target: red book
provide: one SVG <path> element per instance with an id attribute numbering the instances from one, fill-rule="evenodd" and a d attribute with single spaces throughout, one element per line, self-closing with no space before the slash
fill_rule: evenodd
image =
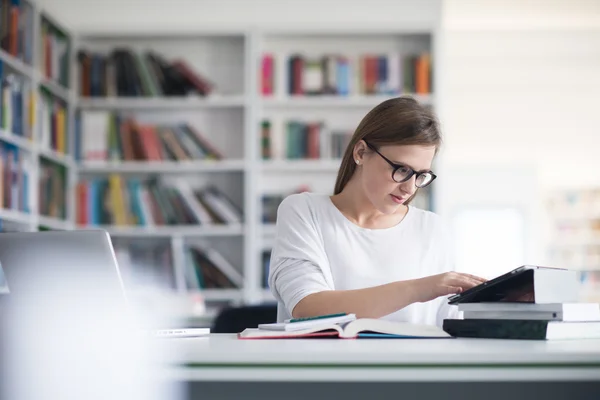
<path id="1" fill-rule="evenodd" d="M 261 72 L 262 76 L 262 83 L 261 87 L 263 95 L 272 95 L 274 91 L 274 57 L 270 54 L 263 55 Z"/>

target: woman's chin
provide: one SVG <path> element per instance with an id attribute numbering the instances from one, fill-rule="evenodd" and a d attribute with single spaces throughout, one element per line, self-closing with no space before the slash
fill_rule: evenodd
<path id="1" fill-rule="evenodd" d="M 376 208 L 383 214 L 391 215 L 396 213 L 398 210 L 402 205 L 402 204 L 394 202 L 387 201 L 385 204 L 380 204 L 380 206 Z"/>

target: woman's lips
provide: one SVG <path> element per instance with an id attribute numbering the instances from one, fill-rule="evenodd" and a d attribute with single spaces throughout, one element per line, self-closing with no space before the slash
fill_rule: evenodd
<path id="1" fill-rule="evenodd" d="M 398 204 L 403 204 L 405 200 L 405 198 L 397 196 L 392 194 L 391 196 L 393 201 L 397 203 Z"/>

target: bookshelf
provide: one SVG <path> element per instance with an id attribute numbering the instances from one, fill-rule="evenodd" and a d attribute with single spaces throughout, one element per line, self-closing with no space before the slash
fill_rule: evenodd
<path id="1" fill-rule="evenodd" d="M 408 93 L 423 104 L 434 107 L 436 103 L 434 86 L 437 41 L 435 29 L 391 28 L 380 27 L 376 29 L 349 28 L 344 30 L 300 31 L 275 30 L 263 32 L 259 35 L 257 56 L 260 68 L 257 104 L 257 125 L 262 123 L 259 135 L 262 143 L 258 176 L 260 180 L 258 197 L 261 204 L 260 244 L 258 243 L 255 257 L 262 270 L 268 268 L 268 256 L 274 240 L 276 211 L 279 203 L 288 193 L 310 190 L 332 194 L 340 159 L 349 137 L 364 115 L 373 107 L 388 98 Z M 424 208 L 432 208 L 432 192 L 424 192 L 413 203 Z M 265 300 L 272 298 L 265 284 L 265 272 L 256 270 L 262 292 L 259 298 Z M 265 136 L 270 149 L 264 150 Z"/>
<path id="2" fill-rule="evenodd" d="M 125 284 L 135 288 L 136 298 L 146 305 L 179 297 L 193 299 L 201 296 L 204 306 L 192 314 L 211 314 L 213 308 L 245 302 L 249 292 L 246 258 L 252 243 L 251 169 L 249 144 L 250 108 L 248 66 L 251 62 L 248 50 L 250 37 L 246 32 L 223 31 L 159 36 L 142 34 L 114 35 L 78 35 L 74 67 L 78 72 L 74 86 L 77 95 L 76 114 L 76 134 L 80 147 L 76 155 L 77 165 L 78 205 L 84 204 L 88 212 L 78 212 L 75 222 L 78 229 L 101 228 L 111 233 L 120 263 L 131 272 L 124 277 Z M 110 199 L 116 189 L 129 201 L 117 207 L 102 207 L 102 200 L 98 202 L 98 191 Z M 226 196 L 227 210 L 213 197 Z M 151 255 L 150 249 L 162 249 L 161 255 Z"/>
<path id="3" fill-rule="evenodd" d="M 2 89 L 0 129 L 1 164 L 2 172 L 0 178 L 2 192 L 0 210 L 1 230 L 33 231 L 41 229 L 71 229 L 71 201 L 69 197 L 76 166 L 72 157 L 71 124 L 71 113 L 74 99 L 68 85 L 71 33 L 54 21 L 50 14 L 34 1 L 11 2 L 3 16 L 0 25 L 4 27 L 0 41 L 0 73 L 2 80 Z"/>
<path id="4" fill-rule="evenodd" d="M 153 304 L 152 296 L 201 297 L 208 304 L 218 307 L 226 303 L 257 303 L 274 300 L 265 285 L 265 262 L 273 240 L 274 225 L 267 215 L 277 206 L 277 199 L 299 190 L 332 192 L 343 144 L 342 135 L 351 133 L 365 113 L 385 99 L 408 93 L 424 104 L 436 108 L 436 73 L 437 33 L 434 27 L 349 29 L 316 31 L 256 30 L 221 30 L 159 35 L 152 33 L 72 34 L 33 3 L 34 32 L 55 35 L 61 56 L 53 65 L 66 65 L 64 72 L 47 72 L 42 62 L 41 42 L 33 40 L 33 61 L 29 63 L 0 51 L 4 65 L 29 79 L 38 96 L 49 96 L 65 114 L 66 137 L 57 148 L 54 137 L 43 134 L 29 138 L 0 130 L 0 141 L 19 147 L 32 156 L 30 183 L 39 181 L 44 163 L 51 162 L 64 168 L 65 183 L 57 196 L 65 198 L 64 217 L 40 214 L 38 185 L 31 184 L 29 212 L 2 208 L 0 218 L 33 230 L 43 224 L 46 229 L 106 229 L 113 239 L 117 255 L 131 282 Z M 341 56 L 328 62 L 345 61 L 346 82 L 324 94 L 302 95 L 303 85 L 290 85 L 289 56 L 300 55 L 313 66 L 305 78 L 310 90 L 317 91 L 318 70 L 312 62 L 333 54 Z M 298 153 L 288 158 L 285 139 L 290 120 L 304 133 L 308 124 L 319 125 L 319 156 Z M 429 67 L 426 89 L 416 86 L 415 62 L 424 53 Z M 223 284 L 222 277 L 199 271 L 210 260 L 234 285 Z M 215 196 L 225 195 L 231 207 L 219 213 L 207 192 Z M 431 209 L 433 192 L 425 192 L 415 201 L 418 206 Z M 265 121 L 269 121 L 270 157 L 265 157 Z M 387 65 L 387 75 L 400 74 L 388 82 L 373 65 Z M 33 132 L 49 128 L 37 117 Z M 140 277 L 135 268 L 143 268 L 149 275 L 149 282 Z M 379 82 L 372 91 L 363 81 L 369 69 L 369 85 Z M 265 72 L 265 55 L 273 56 L 267 67 L 271 74 Z M 216 259 L 204 259 L 207 248 Z M 272 92 L 262 87 L 268 80 Z"/>
<path id="5" fill-rule="evenodd" d="M 547 210 L 550 222 L 548 232 L 550 232 L 548 254 L 551 264 L 561 267 L 567 266 L 579 271 L 580 280 L 582 285 L 582 301 L 600 302 L 600 188 L 573 188 L 553 191 L 548 198 Z"/>

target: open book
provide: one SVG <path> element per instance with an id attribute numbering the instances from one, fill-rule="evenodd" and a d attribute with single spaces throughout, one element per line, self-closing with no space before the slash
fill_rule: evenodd
<path id="1" fill-rule="evenodd" d="M 427 325 L 420 325 L 400 322 L 396 322 L 380 319 L 361 318 L 350 322 L 338 324 L 339 323 L 327 323 L 319 324 L 299 330 L 270 330 L 255 328 L 249 328 L 238 334 L 239 339 L 307 338 L 312 337 L 366 338 L 450 338 L 451 336 L 437 326 Z"/>

